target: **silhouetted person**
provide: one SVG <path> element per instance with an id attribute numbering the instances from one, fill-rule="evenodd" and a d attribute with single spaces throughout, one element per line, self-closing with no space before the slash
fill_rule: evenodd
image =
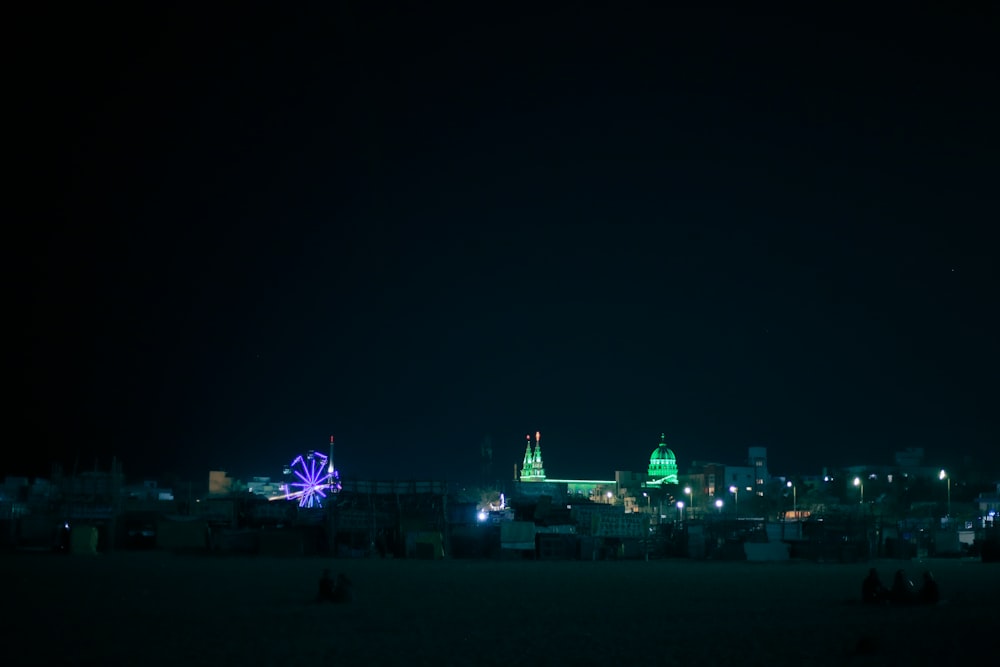
<path id="1" fill-rule="evenodd" d="M 901 569 L 896 571 L 892 587 L 890 593 L 890 599 L 893 604 L 898 605 L 906 605 L 911 604 L 914 600 L 914 588 L 913 584 L 905 575 L 904 571 Z"/>
<path id="2" fill-rule="evenodd" d="M 334 580 L 331 576 L 329 569 L 324 569 L 318 585 L 318 594 L 317 599 L 320 601 L 333 601 L 335 593 L 336 585 Z"/>
<path id="3" fill-rule="evenodd" d="M 337 577 L 336 583 L 331 600 L 337 603 L 345 603 L 353 601 L 353 585 L 346 575 L 340 573 Z"/>
<path id="4" fill-rule="evenodd" d="M 935 579 L 930 571 L 925 571 L 923 575 L 923 584 L 918 596 L 919 602 L 923 604 L 938 604 L 940 597 L 939 589 Z"/>
<path id="5" fill-rule="evenodd" d="M 889 591 L 882 583 L 875 568 L 871 568 L 862 585 L 862 602 L 866 604 L 881 604 L 887 602 Z"/>

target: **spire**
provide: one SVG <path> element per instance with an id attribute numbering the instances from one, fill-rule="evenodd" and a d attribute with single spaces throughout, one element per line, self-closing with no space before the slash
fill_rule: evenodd
<path id="1" fill-rule="evenodd" d="M 327 474 L 331 476 L 333 475 L 335 470 L 334 465 L 334 437 L 332 434 L 330 437 L 329 449 L 328 466 Z"/>
<path id="2" fill-rule="evenodd" d="M 531 436 L 526 434 L 526 447 L 523 465 L 520 475 L 521 481 L 543 481 L 545 477 L 545 473 L 542 460 L 542 455 L 540 447 L 540 432 L 536 431 L 534 448 L 532 448 Z"/>
<path id="3" fill-rule="evenodd" d="M 526 447 L 520 477 L 521 481 L 527 481 L 532 474 L 533 460 L 530 435 L 526 435 Z"/>

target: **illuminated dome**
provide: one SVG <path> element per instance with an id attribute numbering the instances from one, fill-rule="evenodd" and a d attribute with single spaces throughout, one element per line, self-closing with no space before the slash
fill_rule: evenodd
<path id="1" fill-rule="evenodd" d="M 661 434 L 661 440 L 658 446 L 651 454 L 649 463 L 648 472 L 649 479 L 648 484 L 655 486 L 666 484 L 678 484 L 678 468 L 675 453 L 665 444 L 665 434 Z"/>
<path id="2" fill-rule="evenodd" d="M 653 451 L 650 457 L 650 461 L 663 460 L 676 461 L 676 457 L 672 450 L 665 446 L 665 443 L 661 443 L 657 449 Z"/>

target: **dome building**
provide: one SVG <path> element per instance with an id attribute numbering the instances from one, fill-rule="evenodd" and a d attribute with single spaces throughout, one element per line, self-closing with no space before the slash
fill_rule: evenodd
<path id="1" fill-rule="evenodd" d="M 665 434 L 661 434 L 661 440 L 658 446 L 651 454 L 647 473 L 649 478 L 647 486 L 657 487 L 666 484 L 678 484 L 678 468 L 675 454 L 665 443 Z"/>

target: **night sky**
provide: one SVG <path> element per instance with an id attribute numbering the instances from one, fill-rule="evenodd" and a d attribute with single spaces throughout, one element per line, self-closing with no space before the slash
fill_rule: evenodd
<path id="1" fill-rule="evenodd" d="M 898 449 L 924 446 L 931 465 L 949 465 L 965 456 L 1000 470 L 998 271 L 998 22 L 992 11 L 944 4 L 903 3 L 895 13 L 756 13 L 713 5 L 712 10 L 520 10 L 509 4 L 465 3 L 465 9 L 346 2 L 281 8 L 250 5 L 37 8 L 13 17 L 6 104 L 11 223 L 7 236 L 11 419 L 0 474 L 47 475 L 52 461 L 87 469 L 118 456 L 129 475 L 200 478 L 221 467 L 236 476 L 275 474 L 296 455 L 337 438 L 337 464 L 346 477 L 479 480 L 481 441 L 492 438 L 495 478 L 508 479 L 523 455 L 525 434 L 540 430 L 547 473 L 555 477 L 610 478 L 616 469 L 643 470 L 663 431 L 683 470 L 694 459 L 743 464 L 748 445 L 767 446 L 773 473 L 819 473 L 822 465 L 889 464 Z"/>

